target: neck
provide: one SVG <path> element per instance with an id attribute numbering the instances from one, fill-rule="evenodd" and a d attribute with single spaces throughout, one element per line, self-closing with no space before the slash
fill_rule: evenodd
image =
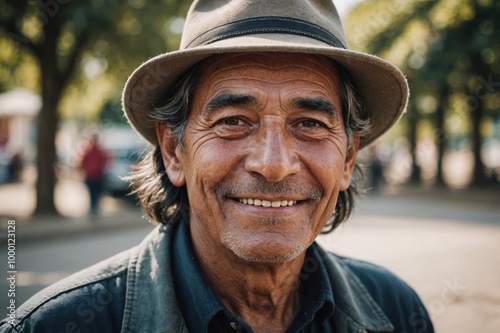
<path id="1" fill-rule="evenodd" d="M 251 326 L 254 332 L 285 332 L 291 324 L 300 308 L 301 303 L 300 296 L 300 289 L 297 283 L 304 258 L 303 254 L 289 262 L 281 263 L 259 263 L 245 261 L 228 250 L 222 255 L 216 256 L 204 246 L 193 242 L 195 252 L 201 264 L 201 268 L 208 283 L 228 310 L 242 318 Z"/>

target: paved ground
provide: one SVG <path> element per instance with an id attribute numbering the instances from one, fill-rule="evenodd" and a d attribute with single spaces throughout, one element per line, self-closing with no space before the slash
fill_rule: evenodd
<path id="1" fill-rule="evenodd" d="M 143 223 L 137 226 L 119 227 L 110 228 L 97 232 L 77 233 L 58 238 L 40 239 L 28 242 L 21 241 L 17 247 L 16 255 L 17 271 L 16 303 L 21 304 L 34 294 L 49 285 L 82 269 L 129 248 L 138 244 L 154 226 Z M 0 309 L 4 309 L 8 300 L 0 298 Z M 5 262 L 5 258 L 0 255 L 0 263 Z M 0 295 L 4 296 L 3 287 Z"/>
<path id="2" fill-rule="evenodd" d="M 457 222 L 450 220 L 357 215 L 352 221 L 337 232 L 320 239 L 323 245 L 335 252 L 362 259 L 384 266 L 397 274 L 413 287 L 422 298 L 432 317 L 438 332 L 500 332 L 500 226 L 496 225 Z"/>
<path id="3" fill-rule="evenodd" d="M 320 237 L 319 241 L 326 247 L 338 253 L 362 259 L 385 266 L 407 281 L 421 296 L 433 319 L 438 332 L 468 333 L 473 332 L 500 332 L 500 196 L 497 190 L 451 192 L 420 189 L 406 189 L 402 191 L 364 198 L 352 219 L 332 234 Z M 58 202 L 71 217 L 52 221 L 29 218 L 29 210 L 34 204 L 34 196 L 30 187 L 21 185 L 0 186 L 0 223 L 5 224 L 8 215 L 15 215 L 21 258 L 24 263 L 18 281 L 21 287 L 34 291 L 92 262 L 103 258 L 136 241 L 149 228 L 140 217 L 140 213 L 132 204 L 110 198 L 103 200 L 105 216 L 97 223 L 91 223 L 84 215 L 88 198 L 81 184 L 68 182 L 58 187 Z M 82 248 L 92 248 L 85 253 L 92 253 L 91 257 L 83 256 Z"/>

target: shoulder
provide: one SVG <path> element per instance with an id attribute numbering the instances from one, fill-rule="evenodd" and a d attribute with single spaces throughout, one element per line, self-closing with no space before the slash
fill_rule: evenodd
<path id="1" fill-rule="evenodd" d="M 416 295 L 414 291 L 402 280 L 394 274 L 385 268 L 368 262 L 351 258 L 339 256 L 336 256 L 338 260 L 345 264 L 363 283 L 370 292 L 376 296 L 379 294 L 385 294 L 381 291 L 391 291 L 397 294 L 401 294 L 402 297 L 408 297 Z"/>
<path id="2" fill-rule="evenodd" d="M 433 332 L 432 324 L 428 314 L 418 295 L 410 286 L 390 271 L 380 266 L 364 261 L 333 255 L 353 273 L 357 276 L 370 295 L 395 326 L 394 332 Z"/>
<path id="3" fill-rule="evenodd" d="M 79 272 L 48 287 L 35 295 L 17 309 L 16 318 L 7 318 L 0 322 L 0 332 L 119 332 L 124 310 L 127 276 L 127 269 L 131 250 L 129 250 Z"/>

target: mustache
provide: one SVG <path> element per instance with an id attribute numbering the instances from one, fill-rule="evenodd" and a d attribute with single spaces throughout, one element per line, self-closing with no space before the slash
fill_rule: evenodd
<path id="1" fill-rule="evenodd" d="M 244 193 L 258 194 L 280 196 L 286 197 L 297 196 L 307 198 L 313 201 L 318 201 L 321 197 L 323 192 L 320 189 L 302 185 L 290 180 L 286 180 L 278 182 L 271 182 L 261 179 L 253 179 L 253 180 L 245 183 L 231 184 L 221 184 L 216 189 L 217 196 L 220 198 L 238 195 Z"/>

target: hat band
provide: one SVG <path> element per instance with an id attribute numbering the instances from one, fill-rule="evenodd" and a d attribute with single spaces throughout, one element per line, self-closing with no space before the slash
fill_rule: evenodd
<path id="1" fill-rule="evenodd" d="M 330 45 L 337 48 L 347 49 L 342 42 L 334 35 L 320 26 L 302 20 L 286 17 L 267 16 L 269 17 L 259 17 L 235 21 L 212 29 L 200 35 L 191 41 L 185 48 L 190 48 L 210 44 L 222 40 L 242 36 L 256 34 L 287 34 L 310 37 Z"/>

